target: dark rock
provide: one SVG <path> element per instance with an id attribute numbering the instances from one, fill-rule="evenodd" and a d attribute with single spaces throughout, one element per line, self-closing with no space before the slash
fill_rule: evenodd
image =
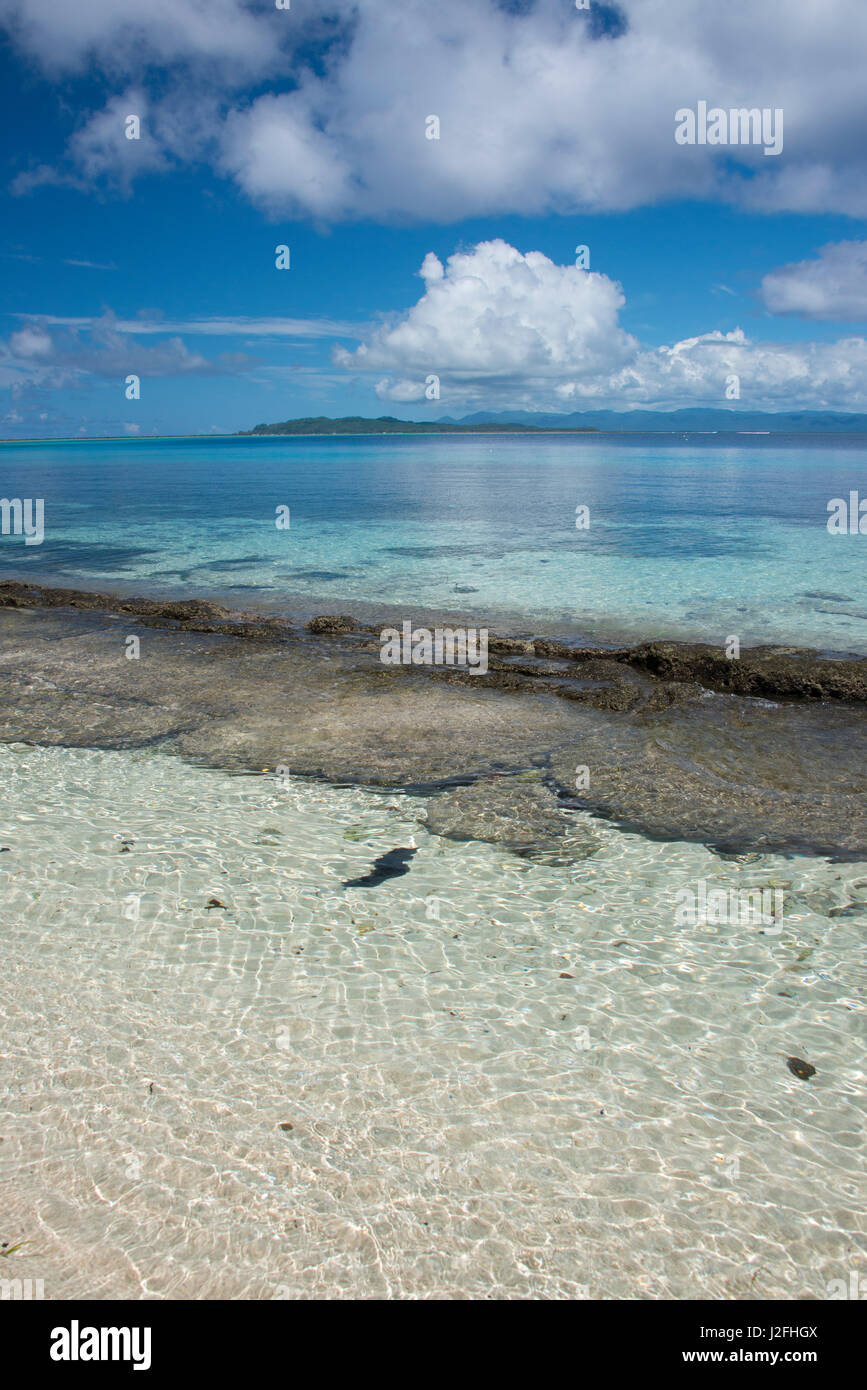
<path id="1" fill-rule="evenodd" d="M 333 616 L 316 616 L 307 623 L 307 630 L 313 634 L 340 634 L 352 632 L 358 627 L 356 620 L 349 616 L 331 615 Z"/>
<path id="2" fill-rule="evenodd" d="M 635 709 L 642 703 L 641 692 L 634 686 L 623 680 L 615 684 L 584 687 L 565 684 L 556 689 L 556 693 L 563 698 L 585 704 L 599 710 L 624 711 Z"/>
<path id="3" fill-rule="evenodd" d="M 571 649 L 563 643 L 546 639 L 534 639 L 533 646 L 536 656 L 551 657 L 570 658 L 571 654 Z"/>
<path id="4" fill-rule="evenodd" d="M 534 645 L 533 640 L 489 635 L 488 642 L 488 651 L 501 655 L 510 655 L 514 654 L 525 655 L 534 655 Z"/>
<path id="5" fill-rule="evenodd" d="M 416 853 L 416 848 L 399 847 L 392 850 L 377 858 L 374 862 L 373 868 L 364 876 L 344 882 L 344 887 L 370 887 L 375 886 L 388 879 L 409 873 L 409 862 Z"/>
<path id="6" fill-rule="evenodd" d="M 642 711 L 651 712 L 665 709 L 672 705 L 702 698 L 704 691 L 700 685 L 690 682 L 679 683 L 669 682 L 661 682 L 656 684 L 647 697 Z"/>
<path id="7" fill-rule="evenodd" d="M 825 659 L 805 650 L 770 647 L 746 648 L 736 660 L 727 658 L 723 649 L 705 644 L 655 643 L 640 644 L 629 651 L 629 663 L 668 681 L 695 681 L 710 689 L 773 699 L 867 701 L 867 659 L 849 661 Z"/>
<path id="8" fill-rule="evenodd" d="M 802 1059 L 795 1057 L 789 1057 L 787 1060 L 787 1066 L 791 1073 L 801 1080 L 809 1080 L 812 1076 L 816 1074 L 816 1068 Z"/>

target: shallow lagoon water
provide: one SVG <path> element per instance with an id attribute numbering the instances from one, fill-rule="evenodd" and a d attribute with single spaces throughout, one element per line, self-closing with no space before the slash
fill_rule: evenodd
<path id="1" fill-rule="evenodd" d="M 827 503 L 864 486 L 867 439 L 859 437 L 696 435 L 395 437 L 92 441 L 0 446 L 1 495 L 45 498 L 46 538 L 41 546 L 25 546 L 22 537 L 0 537 L 0 575 L 82 588 L 223 597 L 238 605 L 282 610 L 301 604 L 323 613 L 352 602 L 464 612 L 476 621 L 545 623 L 602 640 L 671 637 L 723 643 L 733 633 L 746 645 L 772 642 L 867 653 L 867 537 L 829 535 Z M 590 507 L 590 529 L 575 530 L 577 506 Z M 290 506 L 290 529 L 275 527 L 276 507 Z"/>
<path id="2" fill-rule="evenodd" d="M 856 963 L 867 917 L 867 866 L 753 855 L 726 860 L 695 844 L 651 842 L 595 821 L 600 850 L 570 867 L 543 865 L 484 844 L 443 841 L 425 830 L 423 798 L 199 769 L 157 753 L 11 747 L 0 749 L 5 813 L 0 856 L 0 928 L 5 966 L 0 1046 L 11 1067 L 2 1105 L 3 1240 L 27 1240 L 3 1275 L 44 1279 L 46 1297 L 221 1298 L 357 1297 L 826 1298 L 828 1282 L 865 1267 L 863 976 Z M 702 878 L 723 888 L 779 884 L 786 891 L 783 930 L 775 936 L 752 926 L 676 925 L 676 892 Z M 413 835 L 418 848 L 408 874 L 368 890 L 342 886 Z M 784 1058 L 795 1053 L 818 1069 L 809 1083 L 792 1076 Z"/>

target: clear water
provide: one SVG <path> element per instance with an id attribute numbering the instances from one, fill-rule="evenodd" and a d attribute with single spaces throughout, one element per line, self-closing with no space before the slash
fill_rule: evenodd
<path id="1" fill-rule="evenodd" d="M 47 535 L 43 545 L 26 547 L 21 537 L 0 536 L 0 574 L 71 586 L 221 596 L 238 606 L 286 609 L 301 604 L 322 612 L 364 603 L 447 610 L 480 619 L 551 624 L 601 640 L 654 636 L 792 643 L 839 651 L 867 652 L 867 536 L 830 536 L 827 503 L 858 488 L 867 496 L 867 438 L 689 436 L 398 437 L 97 442 L 0 446 L 0 496 L 45 498 Z M 290 530 L 275 528 L 275 508 L 290 506 Z M 590 507 L 590 530 L 575 529 L 578 505 Z"/>
<path id="2" fill-rule="evenodd" d="M 43 1278 L 47 1297 L 360 1297 L 819 1298 L 865 1265 L 865 982 L 859 954 L 867 921 L 867 866 L 754 855 L 725 860 L 696 844 L 651 842 L 594 821 L 599 851 L 569 867 L 531 862 L 483 843 L 450 843 L 426 832 L 421 798 L 196 769 L 166 755 L 0 746 L 4 817 L 0 834 L 0 1051 L 4 1057 L 0 1240 L 28 1242 L 4 1263 L 3 1277 Z M 867 651 L 866 536 L 829 537 L 826 503 L 865 484 L 865 440 L 650 437 L 158 441 L 0 447 L 0 497 L 44 497 L 48 531 L 42 547 L 0 536 L 0 575 L 84 588 L 222 598 L 237 606 L 339 612 L 376 604 L 465 613 L 532 629 L 544 623 L 603 640 L 665 635 Z M 677 890 L 703 880 L 723 888 L 783 887 L 784 929 L 676 924 Z M 414 835 L 418 850 L 408 874 L 367 890 L 341 886 Z M 786 1069 L 791 1054 L 818 1068 L 806 1083 Z M 275 529 L 276 506 L 291 507 L 291 530 Z M 589 532 L 573 525 L 579 504 L 591 509 Z"/>
<path id="3" fill-rule="evenodd" d="M 0 749 L 4 801 L 0 885 L 4 985 L 0 1003 L 0 1051 L 6 1060 L 0 1171 L 4 1192 L 1 1239 L 29 1243 L 4 1263 L 3 1276 L 44 1279 L 46 1298 L 420 1297 L 827 1298 L 829 1282 L 865 1268 L 863 976 L 855 965 L 867 918 L 867 867 L 752 856 L 726 862 L 697 845 L 652 843 L 598 823 L 603 849 L 571 869 L 538 865 L 478 843 L 454 844 L 426 833 L 423 800 L 203 770 L 157 754 L 12 747 Z M 725 888 L 777 882 L 787 893 L 784 930 L 675 925 L 676 891 L 702 877 Z M 410 873 L 370 891 L 341 886 L 413 834 L 419 848 Z M 810 1059 L 818 1073 L 803 1083 L 785 1067 L 790 1053 Z"/>

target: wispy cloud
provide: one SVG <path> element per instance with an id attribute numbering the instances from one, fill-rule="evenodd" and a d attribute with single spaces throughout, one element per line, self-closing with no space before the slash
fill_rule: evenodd
<path id="1" fill-rule="evenodd" d="M 61 263 L 74 267 L 102 270 L 116 270 L 119 268 L 113 263 L 100 263 L 85 259 L 65 258 Z M 0 252 L 4 258 L 20 260 L 31 263 L 43 263 L 46 258 L 31 253 L 17 252 Z"/>
<path id="2" fill-rule="evenodd" d="M 116 333 L 140 335 L 175 334 L 214 336 L 230 336 L 243 335 L 259 337 L 322 338 L 361 338 L 369 325 L 347 323 L 323 319 L 299 319 L 276 317 L 227 316 L 183 319 L 140 318 L 130 319 L 110 319 L 111 326 Z M 89 329 L 106 320 L 105 316 L 97 317 L 67 317 L 42 314 L 19 313 L 12 316 L 33 323 L 77 329 Z"/>

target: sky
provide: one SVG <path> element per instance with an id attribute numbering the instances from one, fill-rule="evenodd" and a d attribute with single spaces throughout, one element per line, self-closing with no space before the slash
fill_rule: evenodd
<path id="1" fill-rule="evenodd" d="M 0 0 L 0 267 L 0 437 L 11 438 L 232 432 L 303 415 L 394 415 L 408 419 L 458 418 L 473 411 L 710 408 L 867 411 L 867 4 L 862 0 L 611 0 L 148 0 L 137 7 L 126 0 Z M 730 118 L 739 110 L 758 111 L 765 123 Z"/>

